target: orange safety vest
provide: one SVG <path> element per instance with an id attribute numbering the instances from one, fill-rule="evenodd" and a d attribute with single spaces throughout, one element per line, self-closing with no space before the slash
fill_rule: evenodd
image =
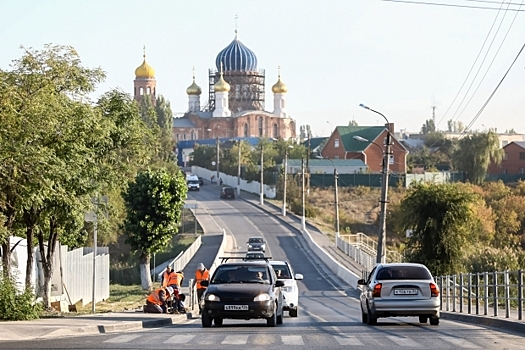
<path id="1" fill-rule="evenodd" d="M 169 295 L 168 291 L 163 287 L 162 287 L 157 290 L 153 292 L 148 296 L 147 301 L 157 305 L 161 305 L 164 303 L 161 299 L 160 296 L 160 292 L 163 291 L 164 292 L 166 297 L 165 297 L 166 299 Z"/>
<path id="2" fill-rule="evenodd" d="M 206 268 L 204 271 L 198 270 L 197 270 L 195 274 L 196 286 L 197 289 L 202 289 L 207 287 L 201 286 L 201 282 L 209 280 L 209 272 Z"/>
<path id="3" fill-rule="evenodd" d="M 164 287 L 168 286 L 167 281 L 168 283 L 169 277 L 170 275 L 174 273 L 173 271 L 168 274 L 167 271 L 165 271 L 162 277 L 162 287 Z"/>
<path id="4" fill-rule="evenodd" d="M 177 285 L 179 288 L 183 278 L 182 274 L 176 273 L 172 273 L 167 276 L 168 277 L 163 279 L 163 286 Z"/>

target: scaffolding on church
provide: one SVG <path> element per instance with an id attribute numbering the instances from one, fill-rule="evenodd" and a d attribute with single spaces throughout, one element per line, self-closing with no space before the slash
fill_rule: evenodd
<path id="1" fill-rule="evenodd" d="M 249 110 L 264 110 L 265 104 L 265 70 L 259 70 L 257 71 L 224 71 L 223 78 L 227 81 L 230 86 L 229 99 L 229 109 L 234 113 Z M 215 98 L 214 85 L 219 80 L 220 76 L 219 72 L 214 69 L 209 69 L 209 100 L 207 107 L 209 111 L 215 110 Z"/>

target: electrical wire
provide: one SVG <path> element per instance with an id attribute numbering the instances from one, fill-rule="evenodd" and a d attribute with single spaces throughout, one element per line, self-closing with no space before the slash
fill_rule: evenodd
<path id="1" fill-rule="evenodd" d="M 442 6 L 446 7 L 465 8 L 475 9 L 488 10 L 499 10 L 498 8 L 494 7 L 471 6 L 467 5 L 450 4 L 434 2 L 411 1 L 409 0 L 381 0 L 379 1 L 398 3 L 412 4 L 423 5 Z M 524 12 L 525 12 L 525 10 L 523 9 L 509 9 L 509 11 Z M 517 4 L 509 2 L 509 4 L 518 6 Z M 480 1 L 478 2 L 482 2 L 484 1 Z"/>

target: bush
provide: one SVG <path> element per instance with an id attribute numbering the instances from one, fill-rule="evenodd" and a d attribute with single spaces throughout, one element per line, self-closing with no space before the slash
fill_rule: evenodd
<path id="1" fill-rule="evenodd" d="M 17 290 L 15 282 L 12 278 L 10 279 L 0 274 L 0 320 L 6 321 L 29 320 L 39 318 L 40 313 L 42 310 L 42 305 L 38 303 L 35 303 L 35 295 L 31 290 L 27 290 L 21 293 Z"/>

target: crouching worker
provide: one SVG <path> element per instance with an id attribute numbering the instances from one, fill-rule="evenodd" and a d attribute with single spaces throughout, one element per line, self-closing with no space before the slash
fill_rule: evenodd
<path id="1" fill-rule="evenodd" d="M 148 297 L 146 301 L 146 305 L 143 309 L 145 313 L 167 313 L 168 303 L 170 296 L 174 294 L 173 288 L 168 286 L 169 287 L 162 287 L 155 291 L 151 293 Z"/>

